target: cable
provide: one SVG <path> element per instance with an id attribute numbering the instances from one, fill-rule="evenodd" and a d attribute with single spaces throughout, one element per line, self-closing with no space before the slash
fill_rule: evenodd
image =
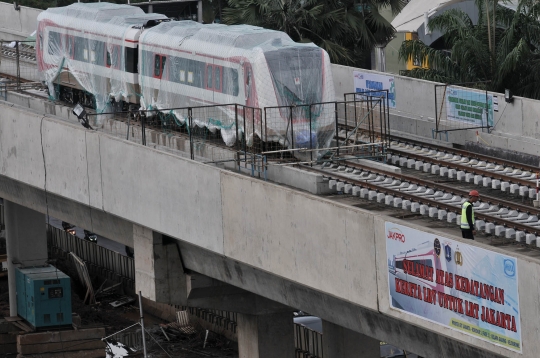
<path id="1" fill-rule="evenodd" d="M 87 180 L 88 200 L 88 207 L 90 212 L 91 226 L 91 231 L 94 232 L 93 222 L 92 211 L 90 200 L 90 182 L 89 173 L 88 154 L 87 136 L 87 132 L 85 129 L 85 148 L 86 152 L 87 172 Z"/>
<path id="2" fill-rule="evenodd" d="M 50 225 L 50 220 L 48 204 L 47 181 L 46 161 L 45 158 L 43 142 L 43 123 L 45 116 L 41 117 L 40 130 L 40 135 L 42 154 L 44 169 L 44 181 L 45 201 L 46 205 L 47 225 L 47 230 Z M 60 331 L 59 335 L 62 351 L 64 350 L 63 342 Z M 62 293 L 62 298 L 59 302 L 59 311 L 61 312 L 62 303 L 63 297 Z M 58 273 L 58 269 L 55 265 L 56 272 L 55 270 L 57 281 L 59 281 Z M 62 356 L 65 358 L 65 354 L 66 353 L 62 352 Z"/>
<path id="3" fill-rule="evenodd" d="M 45 198 L 46 208 L 47 220 L 47 224 L 50 225 L 49 211 L 48 206 L 48 202 L 47 181 L 47 176 L 46 163 L 44 151 L 43 140 L 43 131 L 42 133 L 43 128 L 43 124 L 44 118 L 47 116 L 43 116 L 41 119 L 40 130 L 40 136 L 41 144 L 42 154 L 44 169 L 44 184 Z"/>
<path id="4" fill-rule="evenodd" d="M 506 110 L 506 109 L 508 105 L 508 104 L 509 103 L 505 102 L 506 104 L 502 112 L 501 112 L 499 120 L 498 120 L 492 128 L 492 130 L 495 129 L 495 128 L 499 122 L 501 120 L 505 110 Z M 488 133 L 491 133 L 491 130 L 489 130 Z"/>

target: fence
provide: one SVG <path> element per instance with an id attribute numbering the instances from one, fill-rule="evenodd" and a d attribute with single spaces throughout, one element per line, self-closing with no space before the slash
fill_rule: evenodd
<path id="1" fill-rule="evenodd" d="M 73 252 L 85 261 L 91 274 L 98 275 L 113 281 L 122 282 L 124 289 L 134 295 L 134 260 L 88 241 L 79 238 L 48 224 L 47 231 L 49 258 L 61 256 L 67 258 L 69 252 Z M 297 357 L 322 358 L 322 334 L 319 333 L 299 324 L 294 324 L 295 344 Z M 192 307 L 181 307 L 181 310 L 188 310 L 190 314 L 224 329 L 236 333 L 237 327 L 237 314 L 233 312 Z M 137 331 L 123 332 L 112 337 L 116 340 L 135 349 L 141 349 L 142 345 L 141 329 Z"/>
<path id="2" fill-rule="evenodd" d="M 19 89 L 22 84 L 32 82 L 39 82 L 39 78 L 36 64 L 35 43 L 34 41 L 12 41 L 0 40 L 0 77 L 4 77 L 4 83 L 9 80 Z"/>
<path id="3" fill-rule="evenodd" d="M 47 234 L 49 257 L 58 257 L 67 258 L 69 252 L 73 252 L 79 257 L 87 263 L 90 273 L 115 282 L 121 282 L 125 292 L 134 293 L 135 272 L 133 259 L 88 241 L 79 238 L 70 234 L 63 230 L 49 225 L 47 229 Z"/>
<path id="4" fill-rule="evenodd" d="M 310 329 L 300 324 L 294 323 L 294 334 L 295 354 L 296 358 L 324 358 L 323 349 L 322 334 L 316 331 Z M 182 310 L 188 310 L 190 315 L 236 333 L 237 323 L 236 313 L 224 311 L 203 309 L 190 307 L 182 307 Z M 119 333 L 111 337 L 114 340 L 122 343 L 127 346 L 139 351 L 143 349 L 142 334 L 140 327 L 139 329 Z M 147 347 L 151 347 L 154 341 L 147 336 L 146 341 Z"/>
<path id="5" fill-rule="evenodd" d="M 359 93 L 348 93 L 344 94 L 345 101 L 340 109 L 340 116 L 338 129 L 340 134 L 340 138 L 345 138 L 344 145 L 357 143 L 372 144 L 351 149 L 363 153 L 364 157 L 381 158 L 385 157 L 386 148 L 390 147 L 390 118 L 388 100 L 388 90 L 383 90 L 379 91 L 370 91 Z"/>
<path id="6" fill-rule="evenodd" d="M 487 83 L 471 83 L 461 84 L 470 86 L 484 88 L 483 92 L 462 87 L 458 87 L 460 84 L 453 85 L 435 85 L 435 128 L 433 131 L 433 137 L 440 136 L 444 133 L 447 136 L 450 131 L 473 129 L 489 128 L 493 127 L 494 111 L 498 111 L 498 103 L 497 96 L 488 93 L 485 89 Z"/>
<path id="7" fill-rule="evenodd" d="M 89 125 L 99 130 L 111 131 L 110 120 L 123 122 L 123 126 L 115 125 L 115 129 L 113 134 L 122 136 L 129 140 L 137 142 L 143 145 L 147 145 L 147 129 L 154 129 L 165 135 L 178 134 L 184 138 L 183 142 L 175 147 L 189 153 L 191 160 L 198 157 L 209 158 L 213 161 L 234 160 L 236 152 L 261 153 L 264 149 L 261 139 L 264 130 L 261 109 L 235 104 L 211 105 L 203 106 L 161 109 L 135 110 L 133 105 L 127 107 L 116 104 L 111 106 L 114 111 L 86 114 Z M 162 144 L 159 138 L 151 138 L 154 143 Z"/>

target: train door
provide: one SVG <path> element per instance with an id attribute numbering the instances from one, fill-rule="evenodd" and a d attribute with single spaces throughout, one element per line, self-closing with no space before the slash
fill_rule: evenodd
<path id="1" fill-rule="evenodd" d="M 254 107 L 254 105 L 255 101 L 253 92 L 254 92 L 254 83 L 252 68 L 250 63 L 245 63 L 243 67 L 244 77 L 244 85 L 245 101 L 246 105 L 250 107 Z"/>
<path id="2" fill-rule="evenodd" d="M 214 89 L 213 87 L 214 92 L 219 93 L 223 93 L 223 67 L 219 65 L 215 65 L 213 66 L 214 76 L 213 74 L 214 82 Z"/>
<path id="3" fill-rule="evenodd" d="M 205 101 L 208 101 L 214 103 L 214 92 L 213 94 L 214 77 L 213 64 L 206 64 L 205 71 L 205 87 L 206 91 L 203 93 L 205 93 L 203 97 Z"/>
<path id="4" fill-rule="evenodd" d="M 160 87 L 159 83 L 162 78 L 165 71 L 165 67 L 166 61 L 167 60 L 166 56 L 158 54 L 155 54 L 154 59 L 154 63 L 153 78 L 157 80 L 158 81 L 154 81 L 154 87 L 153 85 L 154 92 L 153 94 L 154 102 L 158 101 Z"/>
<path id="5" fill-rule="evenodd" d="M 212 64 L 206 64 L 205 75 L 205 88 L 207 91 L 207 96 L 205 96 L 205 99 L 210 101 L 213 103 L 222 103 L 221 98 L 218 94 L 223 92 L 223 66 Z"/>
<path id="6" fill-rule="evenodd" d="M 163 74 L 164 72 L 166 60 L 166 56 L 158 54 L 156 54 L 154 58 L 154 68 L 153 77 L 157 79 L 162 79 Z"/>

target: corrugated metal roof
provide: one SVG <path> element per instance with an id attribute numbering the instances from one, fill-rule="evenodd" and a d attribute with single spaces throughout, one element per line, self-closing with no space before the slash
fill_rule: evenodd
<path id="1" fill-rule="evenodd" d="M 424 14 L 427 13 L 429 18 L 437 13 L 441 9 L 450 5 L 462 2 L 469 1 L 469 0 L 411 0 L 405 7 L 394 19 L 391 23 L 398 32 L 417 32 L 420 27 L 424 22 Z M 499 5 L 515 10 L 517 6 L 518 0 L 511 0 L 507 1 L 499 1 Z"/>

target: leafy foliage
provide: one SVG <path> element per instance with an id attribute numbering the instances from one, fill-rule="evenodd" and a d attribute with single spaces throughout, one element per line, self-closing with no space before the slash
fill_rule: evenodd
<path id="1" fill-rule="evenodd" d="M 430 20 L 428 27 L 432 30 L 438 30 L 443 33 L 446 46 L 450 51 L 436 50 L 417 40 L 404 41 L 399 52 L 400 60 L 405 61 L 412 58 L 424 59 L 429 68 L 404 71 L 407 76 L 453 84 L 488 81 L 487 89 L 499 92 L 510 89 L 514 94 L 531 98 L 540 99 L 540 16 L 540 3 L 536 0 L 521 0 L 516 11 L 498 5 L 495 12 L 496 26 L 493 45 L 490 50 L 486 9 L 486 1 L 488 1 L 488 8 L 492 8 L 493 0 L 476 0 L 479 16 L 476 26 L 465 12 L 457 9 L 451 9 Z M 494 24 L 490 23 L 491 32 Z M 492 13 L 489 18 L 492 22 Z"/>
<path id="2" fill-rule="evenodd" d="M 376 44 L 385 43 L 393 38 L 395 30 L 387 20 L 381 15 L 380 10 L 388 5 L 394 13 L 400 12 L 406 2 L 402 0 L 364 0 L 359 2 L 351 0 L 228 0 L 229 7 L 223 10 L 225 24 L 246 24 L 273 29 L 285 32 L 294 40 L 300 42 L 313 42 L 327 51 L 333 63 L 361 66 L 370 55 L 372 49 Z"/>

